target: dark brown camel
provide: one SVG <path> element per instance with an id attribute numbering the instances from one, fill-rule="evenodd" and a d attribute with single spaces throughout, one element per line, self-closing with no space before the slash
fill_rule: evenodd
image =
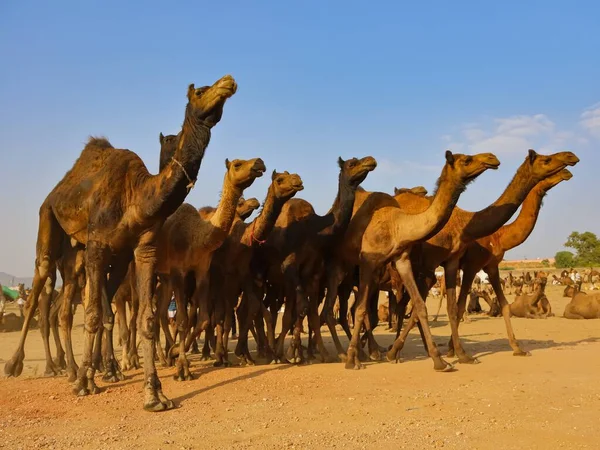
<path id="1" fill-rule="evenodd" d="M 114 317 L 109 303 L 124 276 L 131 259 L 135 259 L 137 288 L 140 299 L 139 321 L 145 365 L 144 390 L 144 408 L 150 412 L 173 408 L 173 403 L 163 394 L 154 363 L 154 313 L 150 303 L 155 283 L 156 238 L 165 219 L 179 207 L 193 186 L 206 148 L 210 139 L 210 130 L 221 118 L 225 101 L 235 93 L 237 86 L 232 77 L 226 75 L 212 86 L 196 89 L 193 84 L 189 86 L 185 118 L 177 151 L 165 169 L 155 176 L 150 175 L 141 159 L 134 152 L 114 148 L 106 139 L 91 138 L 73 167 L 47 197 L 41 208 L 33 288 L 28 300 L 31 306 L 25 321 L 18 350 L 4 368 L 8 375 L 20 375 L 24 355 L 23 347 L 29 323 L 38 304 L 39 294 L 50 279 L 48 289 L 53 288 L 56 278 L 56 263 L 60 257 L 63 241 L 71 238 L 85 246 L 86 293 L 86 318 L 83 357 L 74 392 L 81 396 L 100 391 L 94 382 L 95 366 L 91 363 L 95 337 L 103 321 L 105 328 L 112 329 Z M 115 373 L 119 368 L 113 359 L 105 370 Z M 107 354 L 113 353 L 112 342 L 106 342 Z"/>
<path id="2" fill-rule="evenodd" d="M 276 342 L 275 361 L 281 361 L 284 356 L 284 341 L 293 324 L 292 339 L 285 356 L 288 362 L 297 363 L 304 361 L 300 335 L 304 318 L 308 315 L 309 325 L 315 334 L 315 340 L 322 359 L 328 359 L 328 354 L 322 341 L 317 310 L 319 299 L 319 282 L 323 272 L 323 260 L 337 242 L 344 234 L 350 220 L 357 190 L 360 184 L 376 166 L 376 160 L 370 156 L 360 159 L 354 158 L 346 160 L 338 159 L 340 170 L 337 194 L 332 207 L 324 217 L 316 214 L 311 204 L 301 199 L 292 199 L 285 204 L 267 241 L 255 254 L 256 260 L 261 261 L 254 266 L 266 268 L 266 276 L 261 275 L 263 280 L 267 280 L 270 290 L 267 294 L 267 299 L 273 301 L 269 306 L 273 314 L 277 311 L 282 302 L 276 300 L 285 297 L 285 310 L 282 322 L 282 330 Z"/>

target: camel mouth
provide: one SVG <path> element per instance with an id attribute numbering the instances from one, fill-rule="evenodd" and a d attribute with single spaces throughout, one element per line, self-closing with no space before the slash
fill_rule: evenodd
<path id="1" fill-rule="evenodd" d="M 262 177 L 264 173 L 266 170 L 266 168 L 253 168 L 251 172 L 254 177 L 259 178 L 257 177 Z"/>
<path id="2" fill-rule="evenodd" d="M 363 166 L 366 171 L 373 171 L 377 166 L 377 164 L 374 160 L 373 162 L 365 163 Z"/>
<path id="3" fill-rule="evenodd" d="M 213 86 L 217 91 L 220 96 L 228 98 L 235 94 L 237 90 L 237 84 L 234 78 L 230 75 L 226 75 L 218 80 Z"/>
<path id="4" fill-rule="evenodd" d="M 293 186 L 294 190 L 298 191 L 302 191 L 304 188 L 303 184 L 301 183 L 297 184 L 294 184 Z"/>

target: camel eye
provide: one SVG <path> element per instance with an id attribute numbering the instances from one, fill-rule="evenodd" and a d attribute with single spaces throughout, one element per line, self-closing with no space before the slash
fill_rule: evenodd
<path id="1" fill-rule="evenodd" d="M 239 162 L 238 162 L 234 164 L 234 168 L 238 169 L 241 168 L 242 164 Z"/>
<path id="2" fill-rule="evenodd" d="M 282 184 L 283 180 L 284 179 L 278 178 L 277 180 L 277 184 Z"/>

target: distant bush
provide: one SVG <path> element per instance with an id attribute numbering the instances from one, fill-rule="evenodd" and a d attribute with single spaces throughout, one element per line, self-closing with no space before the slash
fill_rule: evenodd
<path id="1" fill-rule="evenodd" d="M 541 264 L 545 267 L 549 267 L 550 265 L 550 263 L 548 259 L 543 259 L 541 262 Z"/>
<path id="2" fill-rule="evenodd" d="M 567 268 L 575 266 L 575 260 L 573 253 L 566 251 L 561 251 L 556 253 L 555 258 L 555 268 Z"/>
<path id="3" fill-rule="evenodd" d="M 503 267 L 500 267 L 500 270 L 507 271 L 517 270 L 513 267 L 507 266 Z"/>

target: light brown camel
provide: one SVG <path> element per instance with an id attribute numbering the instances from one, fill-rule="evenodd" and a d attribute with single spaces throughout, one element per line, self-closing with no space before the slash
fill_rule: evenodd
<path id="1" fill-rule="evenodd" d="M 424 212 L 416 214 L 406 214 L 396 205 L 378 209 L 372 215 L 362 237 L 359 258 L 359 274 L 360 278 L 353 332 L 347 354 L 346 369 L 357 369 L 363 367 L 358 358 L 359 332 L 364 322 L 369 336 L 369 348 L 371 357 L 380 353 L 372 336 L 371 329 L 366 311 L 371 292 L 377 288 L 379 273 L 392 261 L 413 301 L 413 316 L 418 315 L 431 356 L 436 370 L 446 370 L 452 367 L 441 358 L 430 333 L 424 299 L 419 295 L 409 255 L 413 245 L 434 235 L 445 225 L 466 185 L 488 169 L 498 167 L 500 163 L 493 154 L 466 155 L 454 154 L 447 150 L 445 164 L 438 182 L 438 187 L 430 205 Z"/>
<path id="2" fill-rule="evenodd" d="M 87 279 L 85 288 L 86 318 L 83 357 L 74 392 L 80 395 L 99 392 L 94 380 L 96 367 L 92 364 L 93 345 L 102 320 L 105 327 L 111 329 L 115 320 L 109 303 L 125 274 L 130 260 L 135 258 L 137 289 L 140 299 L 140 311 L 139 320 L 145 364 L 143 408 L 152 412 L 172 408 L 174 404 L 163 394 L 154 363 L 154 313 L 150 303 L 155 282 L 156 238 L 165 219 L 175 211 L 185 198 L 196 179 L 204 153 L 210 139 L 210 130 L 221 118 L 225 101 L 235 93 L 237 86 L 232 77 L 225 76 L 209 87 L 196 88 L 191 84 L 188 89 L 188 103 L 178 148 L 170 163 L 156 176 L 150 175 L 141 159 L 134 152 L 114 148 L 106 139 L 91 138 L 73 167 L 47 197 L 41 208 L 33 288 L 28 300 L 31 305 L 24 324 L 19 347 L 11 360 L 5 365 L 5 374 L 20 375 L 24 356 L 23 347 L 29 323 L 38 304 L 39 295 L 44 286 L 51 291 L 56 280 L 56 263 L 60 256 L 63 241 L 70 238 L 86 246 L 85 270 Z M 106 371 L 115 372 L 119 369 L 115 360 Z M 112 342 L 106 342 L 107 354 L 112 353 Z"/>
<path id="3" fill-rule="evenodd" d="M 596 319 L 600 318 L 600 293 L 590 294 L 576 290 L 573 295 L 572 299 L 566 306 L 563 314 L 566 319 Z"/>
<path id="4" fill-rule="evenodd" d="M 301 343 L 301 330 L 304 317 L 309 316 L 309 326 L 315 334 L 315 340 L 322 360 L 327 360 L 329 356 L 321 338 L 318 313 L 320 280 L 323 274 L 324 260 L 338 240 L 342 239 L 350 221 L 358 187 L 377 164 L 374 158 L 368 156 L 360 159 L 352 158 L 345 161 L 339 157 L 338 162 L 340 170 L 338 181 L 338 191 L 332 207 L 326 215 L 320 216 L 316 214 L 311 204 L 302 199 L 292 199 L 285 204 L 267 241 L 255 254 L 255 277 L 260 276 L 270 285 L 265 302 L 271 300 L 269 306 L 273 315 L 272 327 L 275 327 L 276 317 L 275 313 L 282 304 L 281 299 L 285 297 L 285 309 L 282 321 L 282 329 L 277 339 L 275 353 L 275 362 L 281 361 L 284 356 L 284 340 L 293 325 L 292 339 L 284 357 L 289 362 L 298 364 L 304 361 Z M 261 270 L 265 270 L 266 275 L 257 275 Z"/>
<path id="5" fill-rule="evenodd" d="M 171 292 L 174 292 L 177 306 L 176 322 L 179 336 L 178 357 L 176 362 L 177 372 L 174 379 L 181 381 L 192 379 L 186 352 L 200 331 L 204 330 L 208 323 L 210 313 L 208 309 L 209 270 L 213 253 L 222 245 L 228 235 L 235 216 L 238 202 L 244 190 L 252 184 L 256 178 L 261 177 L 266 169 L 265 165 L 260 158 L 248 160 L 226 160 L 225 165 L 227 170 L 224 178 L 221 197 L 218 207 L 209 219 L 203 219 L 197 209 L 189 204 L 183 204 L 166 220 L 159 234 L 157 245 L 157 258 L 156 271 L 159 275 L 162 287 L 157 294 L 158 311 L 166 311 L 164 305 L 170 302 Z M 195 323 L 189 323 L 188 318 L 188 301 L 192 310 L 200 310 Z M 192 293 L 187 292 L 186 279 L 190 274 L 194 277 L 195 285 Z M 189 334 L 189 328 L 195 329 Z"/>
<path id="6" fill-rule="evenodd" d="M 215 252 L 210 269 L 210 300 L 214 309 L 216 330 L 215 366 L 228 365 L 228 339 L 234 308 L 242 291 L 245 291 L 237 310 L 240 326 L 236 354 L 243 363 L 253 363 L 247 348 L 248 332 L 256 315 L 265 316 L 269 324 L 271 318 L 259 297 L 250 268 L 254 248 L 261 246 L 270 235 L 285 204 L 298 192 L 304 189 L 300 175 L 273 171 L 261 214 L 250 223 L 246 223 L 241 220 L 234 222 L 229 235 L 222 246 Z M 273 326 L 268 324 L 268 349 L 272 349 L 274 345 Z M 257 331 L 261 331 L 263 327 L 258 327 Z"/>
<path id="7" fill-rule="evenodd" d="M 463 280 L 458 299 L 458 313 L 460 318 L 465 311 L 466 300 L 470 291 L 472 282 L 478 272 L 483 269 L 491 279 L 493 273 L 499 273 L 499 265 L 503 260 L 506 252 L 520 245 L 529 237 L 535 226 L 542 204 L 543 199 L 547 192 L 562 181 L 566 181 L 573 177 L 569 169 L 564 169 L 539 182 L 529 193 L 523 203 L 518 217 L 512 222 L 503 226 L 490 235 L 469 243 L 463 256 L 460 260 L 460 267 L 463 271 Z M 491 284 L 498 299 L 505 298 L 499 301 L 501 305 L 507 303 L 501 284 Z M 510 322 L 510 314 L 504 309 L 503 317 L 506 322 Z M 507 325 L 507 331 L 512 327 Z"/>
<path id="8" fill-rule="evenodd" d="M 533 294 L 526 294 L 518 295 L 509 307 L 511 316 L 523 318 L 545 318 L 553 316 L 550 303 L 545 294 L 545 288 L 547 281 L 547 274 L 543 273 L 533 280 L 534 290 Z"/>
<path id="9" fill-rule="evenodd" d="M 353 278 L 360 260 L 361 248 L 365 231 L 377 211 L 382 210 L 391 211 L 398 208 L 395 198 L 383 192 L 373 192 L 359 191 L 354 205 L 352 218 L 344 238 L 337 243 L 326 263 L 328 267 L 326 287 L 326 299 L 322 315 L 327 323 L 339 356 L 344 359 L 346 355 L 337 335 L 332 310 L 337 295 L 340 294 L 340 306 L 346 303 L 353 281 L 347 282 Z M 469 156 L 446 152 L 446 165 L 443 169 L 438 190 L 436 194 L 437 202 L 421 219 L 429 218 L 432 222 L 415 222 L 419 227 L 432 225 L 431 232 L 436 232 L 437 220 L 443 221 L 445 213 L 449 215 L 460 192 L 464 189 L 465 181 L 477 176 L 489 167 L 495 167 L 498 163 L 496 158 L 488 154 Z M 372 338 L 372 334 L 368 334 L 370 355 L 372 359 L 380 359 L 380 350 Z M 359 332 L 362 321 L 358 325 L 354 319 L 354 332 Z M 354 367 L 355 361 L 348 360 L 349 366 Z M 373 298 L 377 298 L 376 289 L 373 289 Z M 364 313 L 358 309 L 355 314 Z M 383 234 L 384 239 L 391 236 Z M 419 195 L 411 194 L 421 199 Z M 443 208 L 450 208 L 449 212 Z"/>
<path id="10" fill-rule="evenodd" d="M 435 280 L 434 270 L 441 265 L 444 267 L 447 293 L 447 305 L 453 344 L 449 349 L 448 356 L 456 354 L 460 363 L 472 363 L 477 361 L 465 352 L 458 337 L 458 307 L 456 297 L 456 275 L 460 267 L 460 260 L 471 242 L 483 237 L 491 235 L 509 220 L 529 193 L 540 181 L 561 171 L 567 166 L 575 165 L 579 160 L 572 152 L 563 152 L 550 155 L 541 155 L 530 149 L 527 157 L 504 192 L 492 205 L 478 212 L 469 212 L 456 207 L 446 226 L 432 238 L 413 249 L 412 256 L 415 272 L 420 274 L 419 287 L 421 295 L 424 299 Z M 409 194 L 403 194 L 396 197 L 402 210 L 412 214 L 428 208 L 429 200 Z M 388 355 L 389 360 L 394 360 L 409 331 L 417 321 L 417 315 L 413 312 L 411 319 Z M 528 355 L 518 344 L 511 326 L 510 321 L 506 320 L 507 333 L 515 355 Z M 490 269 L 489 280 L 497 293 L 501 290 L 499 272 Z M 498 299 L 502 302 L 503 316 L 508 315 L 508 303 L 502 298 Z M 405 305 L 410 296 L 405 295 L 401 303 Z"/>

